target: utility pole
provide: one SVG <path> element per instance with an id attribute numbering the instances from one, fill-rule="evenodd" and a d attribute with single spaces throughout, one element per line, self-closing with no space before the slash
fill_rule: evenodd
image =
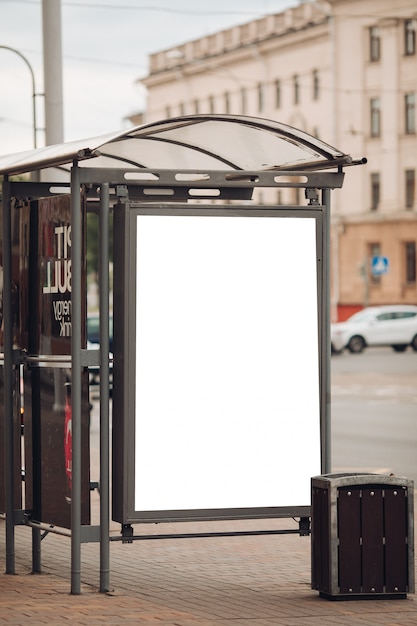
<path id="1" fill-rule="evenodd" d="M 64 142 L 63 131 L 63 96 L 62 63 L 61 22 L 61 0 L 42 0 L 43 47 L 44 71 L 45 111 L 45 141 L 46 145 L 50 145 Z"/>

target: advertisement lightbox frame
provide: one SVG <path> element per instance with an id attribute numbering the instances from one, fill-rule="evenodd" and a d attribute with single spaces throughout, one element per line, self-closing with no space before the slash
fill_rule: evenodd
<path id="1" fill-rule="evenodd" d="M 112 519 L 125 525 L 146 522 L 292 517 L 308 517 L 310 513 L 309 481 L 315 470 L 320 474 L 324 457 L 323 444 L 326 440 L 324 412 L 323 359 L 323 287 L 325 280 L 325 207 L 320 205 L 293 207 L 267 207 L 180 205 L 164 208 L 153 205 L 141 205 L 117 204 L 114 211 L 114 316 L 117 321 L 114 332 L 113 463 L 112 495 L 113 503 Z M 214 486 L 234 489 L 222 495 L 208 484 L 217 460 L 215 450 L 208 455 L 207 449 L 214 439 L 209 437 L 196 455 L 195 450 L 196 439 L 183 444 L 181 439 L 193 423 L 196 437 L 207 437 L 207 425 L 191 422 L 192 403 L 197 397 L 187 398 L 186 407 L 179 417 L 178 404 L 185 395 L 177 395 L 173 413 L 164 423 L 162 398 L 168 387 L 175 395 L 175 389 L 182 384 L 171 380 L 176 368 L 158 372 L 156 382 L 155 369 L 145 366 L 149 376 L 141 389 L 141 379 L 136 380 L 136 370 L 145 371 L 139 359 L 151 357 L 153 340 L 158 337 L 162 325 L 150 332 L 151 340 L 144 349 L 143 341 L 149 333 L 140 334 L 141 348 L 137 346 L 138 322 L 143 325 L 145 318 L 137 319 L 137 312 L 138 284 L 153 302 L 147 312 L 146 325 L 152 318 L 152 307 L 157 305 L 151 284 L 164 281 L 164 265 L 173 271 L 165 287 L 169 285 L 172 277 L 181 275 L 181 264 L 176 267 L 172 252 L 180 244 L 181 250 L 189 244 L 185 241 L 196 240 L 198 245 L 193 244 L 194 253 L 205 246 L 204 242 L 212 236 L 226 259 L 229 247 L 241 265 L 248 269 L 245 250 L 253 231 L 258 240 L 257 257 L 250 257 L 254 270 L 271 271 L 265 266 L 269 253 L 280 266 L 281 278 L 285 277 L 287 293 L 294 284 L 293 301 L 305 302 L 303 314 L 294 315 L 293 302 L 284 303 L 291 313 L 280 320 L 289 322 L 293 319 L 304 319 L 310 342 L 304 353 L 299 353 L 296 340 L 290 357 L 291 343 L 288 339 L 294 329 L 288 328 L 272 333 L 272 348 L 267 349 L 266 354 L 270 354 L 286 336 L 285 356 L 292 360 L 292 366 L 282 362 L 279 367 L 282 376 L 289 376 L 282 388 L 285 398 L 281 407 L 275 388 L 270 399 L 271 408 L 265 407 L 265 411 L 287 408 L 289 403 L 298 404 L 293 410 L 305 408 L 305 403 L 313 398 L 315 405 L 308 411 L 314 415 L 314 422 L 288 426 L 289 420 L 274 425 L 267 437 L 259 439 L 258 429 L 253 429 L 252 434 L 238 440 L 240 453 L 234 449 L 236 429 L 225 428 L 230 439 L 222 442 L 223 455 L 219 470 L 215 472 Z M 180 218 L 214 218 L 222 228 L 203 229 L 201 220 L 194 221 L 196 228 L 192 238 L 188 237 L 188 225 L 183 233 L 188 238 L 174 244 L 171 237 L 181 236 L 182 227 L 178 226 Z M 313 249 L 309 241 L 308 259 L 302 242 L 292 238 L 302 224 L 308 225 L 309 239 L 314 232 L 314 271 L 311 267 Z M 279 222 L 270 222 L 287 218 L 287 226 L 291 223 L 294 228 L 286 229 L 281 238 L 282 247 L 288 246 L 286 256 L 280 256 L 277 246 L 273 244 L 275 236 L 279 235 Z M 248 395 L 248 384 L 241 387 L 243 398 L 238 406 L 240 411 L 245 411 L 246 404 L 254 403 L 259 396 L 256 390 Z M 274 456 L 274 436 L 283 434 L 283 442 L 277 448 L 277 456 L 285 450 L 286 462 L 281 466 L 275 461 L 266 461 Z M 228 300 L 228 308 L 241 304 L 244 292 L 243 287 Z M 260 443 L 266 447 L 253 464 L 251 443 Z M 287 500 L 279 496 L 273 502 L 274 483 L 285 487 Z M 314 276 L 314 285 L 308 284 L 310 300 L 302 294 L 304 272 L 309 282 Z M 190 486 L 180 486 L 180 480 L 187 468 L 193 480 Z M 157 394 L 159 404 L 149 400 L 154 382 L 161 393 Z M 222 275 L 221 264 L 216 264 L 212 277 L 221 283 Z M 271 324 L 273 317 L 263 316 L 255 324 L 258 333 L 264 322 Z M 161 253 L 171 255 L 157 270 L 155 261 Z M 171 428 L 170 421 L 176 410 L 181 423 L 178 428 Z M 190 453 L 191 465 L 182 460 L 179 469 L 174 459 Z M 250 476 L 245 465 L 251 457 L 251 483 L 246 496 L 245 489 Z M 213 266 L 203 260 L 200 264 L 207 278 Z M 140 243 L 147 251 L 138 250 L 138 220 L 142 220 Z M 137 507 L 138 497 L 144 497 L 146 502 L 152 502 L 154 506 Z M 229 459 L 233 466 L 234 480 L 228 480 L 227 469 Z M 236 344 L 232 340 L 230 352 L 218 357 L 222 360 L 235 353 Z M 138 479 L 144 480 L 145 490 L 135 495 Z M 260 253 L 259 242 L 266 238 L 266 256 Z M 168 485 L 171 480 L 176 485 L 175 496 L 171 498 Z M 138 272 L 138 259 L 146 262 L 147 270 Z M 137 438 L 142 435 L 140 459 L 137 456 Z M 222 227 L 227 223 L 223 218 L 245 218 L 228 224 L 227 228 Z M 271 427 L 271 420 L 264 416 L 260 425 Z M 270 367 L 266 368 L 257 380 L 262 380 L 269 375 Z M 162 340 L 169 340 L 175 334 L 168 329 Z M 188 370 L 184 364 L 188 377 L 194 367 L 201 370 L 202 364 L 196 364 Z M 185 292 L 179 283 L 173 286 L 184 297 Z M 274 301 L 268 296 L 263 304 L 274 306 Z M 239 379 L 235 377 L 232 388 L 239 390 Z M 300 480 L 305 486 L 300 497 L 296 493 L 300 488 Z M 254 278 L 250 284 L 253 289 L 257 289 L 258 280 Z M 251 341 L 253 354 L 257 355 L 256 341 Z M 296 365 L 297 358 L 301 364 L 310 358 L 308 366 Z M 210 323 L 205 326 L 213 326 L 213 308 L 210 313 Z M 205 342 L 205 354 L 210 351 L 210 344 Z M 155 243 L 164 247 L 154 253 Z M 147 227 L 143 228 L 147 216 L 156 218 L 147 221 Z M 190 266 L 199 268 L 194 257 Z M 167 321 L 171 312 L 168 308 L 164 314 Z M 233 229 L 240 223 L 236 239 Z M 237 376 L 246 376 L 244 367 Z M 245 414 L 244 424 L 248 425 L 249 416 Z M 239 264 L 233 266 L 233 271 L 239 271 Z M 174 316 L 174 322 L 180 322 L 181 317 Z M 137 395 L 145 404 L 137 404 Z M 239 476 L 247 482 L 239 485 Z M 217 286 L 210 293 L 219 294 Z M 233 282 L 242 285 L 241 277 Z M 236 311 L 232 311 L 233 319 L 237 319 Z M 204 297 L 201 288 L 197 297 Z M 159 426 L 161 440 L 157 442 Z M 175 497 L 181 505 L 175 507 Z M 140 254 L 151 255 L 148 260 Z M 258 256 L 262 265 L 256 266 Z M 200 324 L 203 338 L 206 333 Z M 218 321 L 217 331 L 223 323 Z M 206 493 L 208 505 L 203 501 Z M 201 313 L 205 311 L 204 307 L 197 310 Z M 237 361 L 233 369 L 240 367 Z M 208 247 L 201 252 L 207 254 Z M 231 411 L 238 409 L 232 405 Z M 251 374 L 246 381 L 252 380 Z"/>

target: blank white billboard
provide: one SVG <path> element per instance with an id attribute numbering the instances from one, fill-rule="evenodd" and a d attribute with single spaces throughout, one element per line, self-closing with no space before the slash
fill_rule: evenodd
<path id="1" fill-rule="evenodd" d="M 138 215 L 136 219 L 135 336 L 135 400 L 134 506 L 136 511 L 147 511 L 295 506 L 310 504 L 310 477 L 320 474 L 320 419 L 316 220 L 310 217 L 191 215 Z"/>

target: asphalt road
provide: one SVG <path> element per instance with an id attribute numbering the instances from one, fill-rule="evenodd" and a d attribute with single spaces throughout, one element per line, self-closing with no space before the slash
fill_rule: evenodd
<path id="1" fill-rule="evenodd" d="M 417 486 L 417 353 L 409 349 L 403 353 L 396 353 L 389 348 L 366 349 L 362 354 L 353 355 L 346 351 L 342 354 L 332 356 L 331 362 L 332 390 L 331 418 L 332 430 L 332 471 L 355 471 L 360 470 L 378 472 L 387 470 L 414 480 Z"/>

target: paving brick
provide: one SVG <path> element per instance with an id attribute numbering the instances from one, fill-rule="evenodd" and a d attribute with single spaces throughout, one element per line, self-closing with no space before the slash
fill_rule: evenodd
<path id="1" fill-rule="evenodd" d="M 74 626 L 111 624 L 158 626 L 411 626 L 417 625 L 417 601 L 413 593 L 405 600 L 343 601 L 332 602 L 321 598 L 310 587 L 310 538 L 291 534 L 281 535 L 144 540 L 125 545 L 120 542 L 110 542 L 110 592 L 99 593 L 100 550 L 98 544 L 83 544 L 81 558 L 81 595 L 71 595 L 71 546 L 68 538 L 49 533 L 42 542 L 42 574 L 31 575 L 31 532 L 29 528 L 17 527 L 15 535 L 16 559 L 16 575 L 0 574 L 0 624 L 43 626 L 69 623 Z M 211 530 L 286 528 L 294 527 L 293 520 L 258 520 L 241 522 L 216 522 L 214 527 L 206 522 L 158 526 L 135 527 L 135 533 L 203 532 Z M 5 521 L 0 519 L 0 571 L 5 571 Z M 116 537 L 120 531 L 116 524 L 112 524 L 111 531 Z"/>

